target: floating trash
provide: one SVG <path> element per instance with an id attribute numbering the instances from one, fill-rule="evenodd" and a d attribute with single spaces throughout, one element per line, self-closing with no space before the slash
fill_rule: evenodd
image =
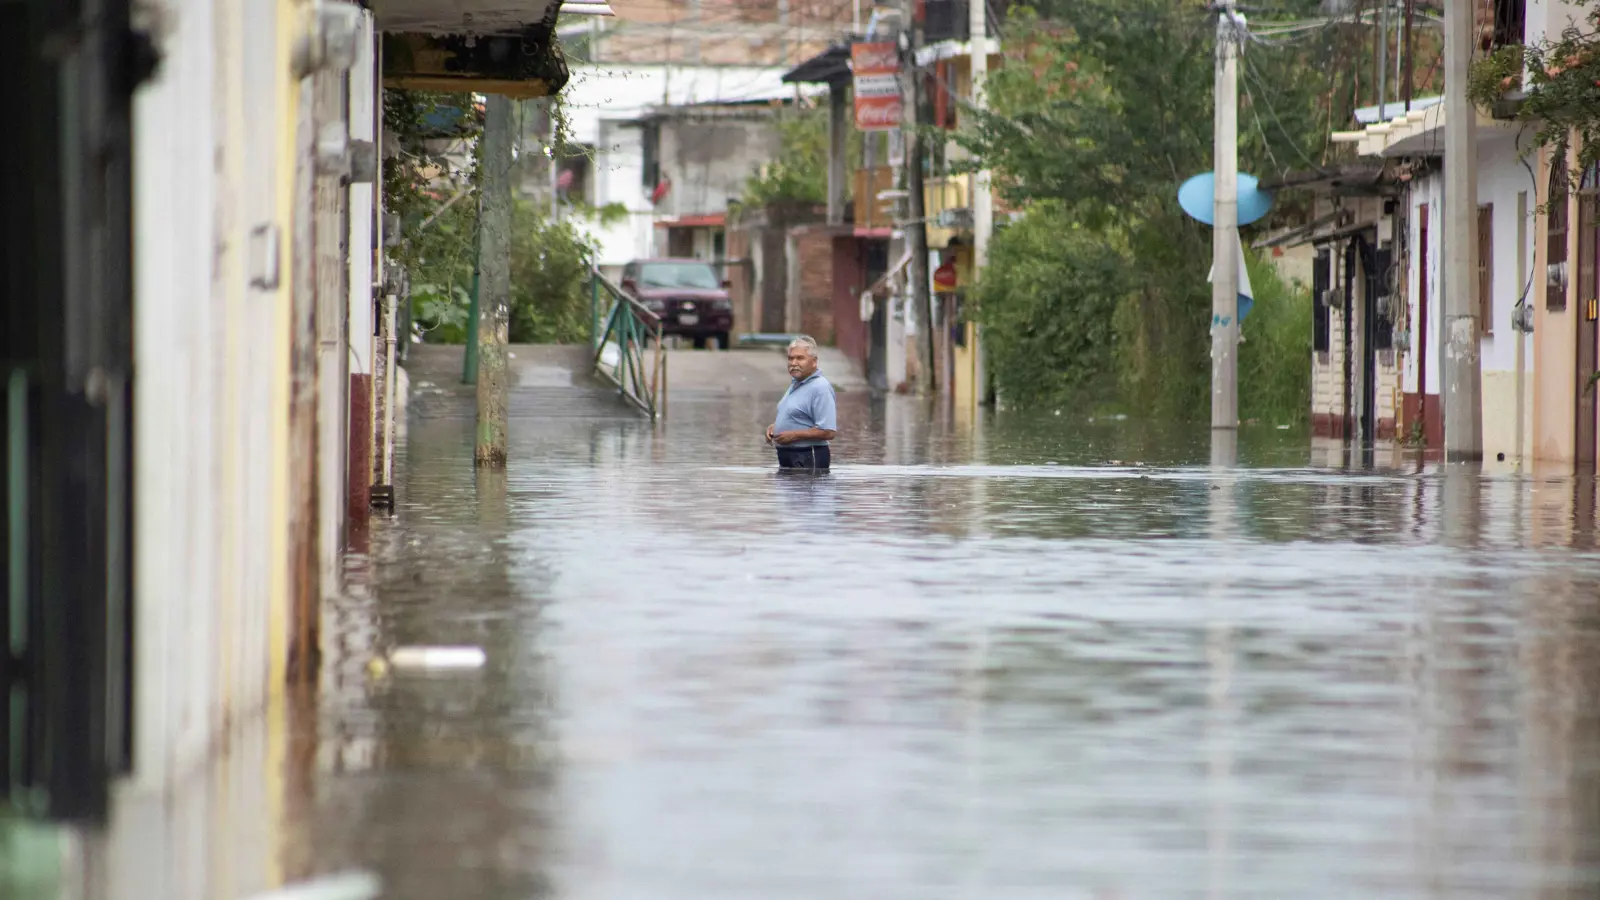
<path id="1" fill-rule="evenodd" d="M 375 900 L 381 892 L 381 883 L 374 874 L 360 869 L 319 878 L 254 895 L 248 900 Z"/>
<path id="2" fill-rule="evenodd" d="M 476 669 L 485 666 L 487 657 L 482 648 L 471 646 L 407 646 L 396 648 L 388 653 L 387 657 L 374 658 L 368 665 L 369 672 L 376 676 L 384 675 L 391 669 Z"/>

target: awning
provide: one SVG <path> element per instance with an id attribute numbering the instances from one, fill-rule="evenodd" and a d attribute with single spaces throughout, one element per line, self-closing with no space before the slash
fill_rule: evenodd
<path id="1" fill-rule="evenodd" d="M 803 62 L 783 75 L 782 82 L 796 84 L 800 83 L 829 84 L 847 82 L 852 78 L 851 61 L 851 47 L 847 44 L 834 44 L 821 53 Z"/>
<path id="2" fill-rule="evenodd" d="M 1356 193 L 1375 193 L 1386 184 L 1384 163 L 1376 161 L 1364 161 L 1356 163 L 1333 166 L 1323 169 L 1296 171 L 1261 178 L 1257 186 L 1264 190 L 1275 191 L 1291 189 L 1320 189 Z"/>

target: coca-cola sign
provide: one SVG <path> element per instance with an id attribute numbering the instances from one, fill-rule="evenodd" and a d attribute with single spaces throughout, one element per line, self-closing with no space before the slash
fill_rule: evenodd
<path id="1" fill-rule="evenodd" d="M 857 130 L 866 131 L 894 130 L 900 127 L 903 116 L 902 100 L 898 97 L 864 98 L 857 97 L 855 107 L 855 122 Z"/>
<path id="2" fill-rule="evenodd" d="M 893 42 L 860 42 L 852 45 L 851 54 L 854 79 L 854 108 L 856 129 L 864 131 L 894 130 L 900 126 L 903 109 L 898 75 L 900 64 L 898 46 Z"/>
<path id="3" fill-rule="evenodd" d="M 851 46 L 852 71 L 855 76 L 877 74 L 893 74 L 899 72 L 899 58 L 897 45 L 893 42 L 857 42 Z"/>

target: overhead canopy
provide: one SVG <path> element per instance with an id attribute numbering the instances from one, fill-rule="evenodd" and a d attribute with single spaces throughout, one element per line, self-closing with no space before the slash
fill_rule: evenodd
<path id="1" fill-rule="evenodd" d="M 1364 162 L 1332 166 L 1323 169 L 1296 171 L 1261 178 L 1259 185 L 1263 190 L 1274 191 L 1297 189 L 1321 190 L 1349 194 L 1367 194 L 1384 193 L 1389 185 L 1384 164 L 1380 162 Z"/>
<path id="2" fill-rule="evenodd" d="M 518 35 L 531 25 L 554 24 L 554 7 L 560 0 L 371 0 L 370 4 L 379 30 L 387 32 L 404 32 L 441 35 L 445 34 L 478 35 Z"/>
<path id="3" fill-rule="evenodd" d="M 837 84 L 848 81 L 851 77 L 851 52 L 849 44 L 836 44 L 819 54 L 803 62 L 783 75 L 782 82 L 789 83 Z"/>

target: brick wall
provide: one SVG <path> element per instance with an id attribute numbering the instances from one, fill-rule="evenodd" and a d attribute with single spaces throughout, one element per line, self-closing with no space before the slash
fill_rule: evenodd
<path id="1" fill-rule="evenodd" d="M 833 236 L 828 230 L 819 228 L 800 227 L 793 230 L 795 251 L 799 254 L 800 330 L 826 345 L 833 345 L 835 341 L 833 302 Z"/>

